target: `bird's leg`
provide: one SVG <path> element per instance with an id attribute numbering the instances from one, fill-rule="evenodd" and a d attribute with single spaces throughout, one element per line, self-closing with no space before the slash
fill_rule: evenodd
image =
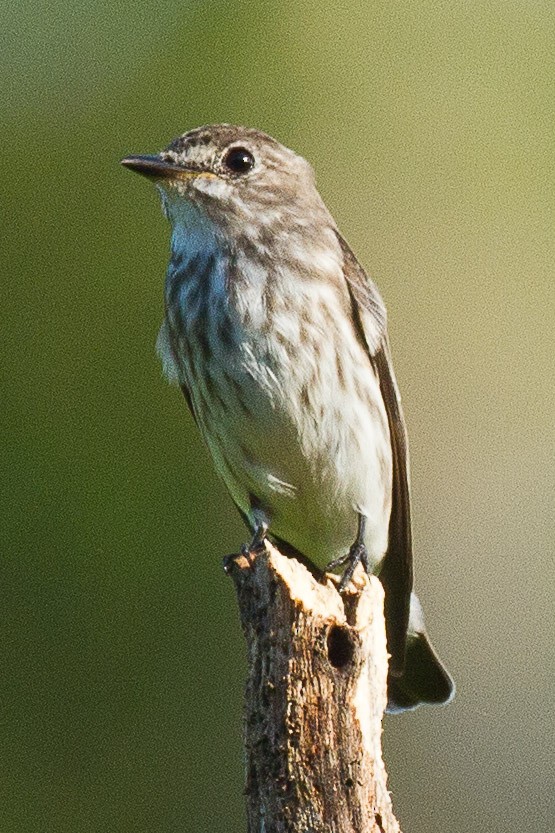
<path id="1" fill-rule="evenodd" d="M 356 539 L 350 548 L 348 553 L 332 561 L 327 566 L 326 571 L 348 564 L 339 584 L 339 592 L 343 592 L 349 583 L 358 564 L 361 562 L 367 574 L 371 573 L 370 569 L 368 552 L 364 540 L 366 521 L 366 517 L 359 513 L 358 516 L 358 527 Z"/>
<path id="2" fill-rule="evenodd" d="M 262 520 L 257 520 L 254 530 L 254 534 L 250 543 L 243 544 L 240 550 L 240 554 L 246 558 L 251 563 L 254 556 L 264 550 L 265 545 L 264 540 L 269 527 L 268 523 Z M 237 557 L 237 553 L 226 555 L 223 559 L 223 569 L 227 573 L 232 563 Z"/>
<path id="3" fill-rule="evenodd" d="M 241 554 L 250 560 L 250 557 L 264 549 L 264 540 L 268 530 L 268 523 L 258 519 L 255 529 L 253 537 L 250 544 L 244 544 L 241 548 Z"/>

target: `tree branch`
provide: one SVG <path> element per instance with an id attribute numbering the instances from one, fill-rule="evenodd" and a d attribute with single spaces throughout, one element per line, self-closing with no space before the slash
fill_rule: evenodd
<path id="1" fill-rule="evenodd" d="M 386 703 L 387 660 L 382 587 L 377 579 L 356 572 L 357 588 L 341 597 L 331 576 L 324 584 L 317 581 L 302 564 L 271 547 L 256 557 L 237 556 L 228 567 L 236 587 L 248 655 L 244 735 L 246 758 L 246 794 L 249 833 L 400 833 L 392 811 L 381 753 L 382 718 Z"/>

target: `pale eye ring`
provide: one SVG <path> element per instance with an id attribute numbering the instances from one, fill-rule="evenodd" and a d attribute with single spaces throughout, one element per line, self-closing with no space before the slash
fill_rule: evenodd
<path id="1" fill-rule="evenodd" d="M 229 149 L 225 154 L 222 160 L 223 164 L 228 171 L 236 175 L 243 175 L 247 173 L 254 167 L 255 159 L 252 153 L 245 148 L 236 146 Z"/>

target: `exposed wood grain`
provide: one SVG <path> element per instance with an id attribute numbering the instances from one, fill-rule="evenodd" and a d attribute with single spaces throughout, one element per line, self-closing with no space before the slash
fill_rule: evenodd
<path id="1" fill-rule="evenodd" d="M 248 654 L 248 675 L 245 706 L 246 801 L 249 833 L 399 833 L 399 825 L 393 816 L 381 751 L 382 718 L 386 703 L 387 660 L 382 587 L 377 579 L 356 573 L 357 590 L 341 597 L 332 578 L 320 584 L 303 565 L 268 546 L 267 551 L 249 559 L 239 555 L 228 567 L 236 587 Z"/>

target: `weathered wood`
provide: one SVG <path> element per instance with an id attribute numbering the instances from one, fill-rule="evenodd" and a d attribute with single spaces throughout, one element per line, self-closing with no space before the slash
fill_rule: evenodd
<path id="1" fill-rule="evenodd" d="M 341 597 L 332 578 L 320 584 L 303 565 L 268 546 L 267 551 L 253 558 L 238 556 L 228 567 L 236 587 L 248 654 L 244 736 L 246 757 L 246 796 L 249 833 L 399 833 L 399 825 L 393 816 L 381 751 L 382 718 L 386 703 L 387 656 L 383 612 L 383 590 L 378 580 L 356 573 L 357 590 Z"/>

